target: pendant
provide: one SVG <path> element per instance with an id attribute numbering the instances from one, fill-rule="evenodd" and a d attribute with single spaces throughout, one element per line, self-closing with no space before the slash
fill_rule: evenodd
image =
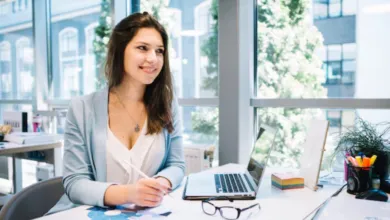
<path id="1" fill-rule="evenodd" d="M 138 124 L 137 124 L 134 129 L 136 131 L 134 132 L 139 132 L 140 130 L 140 128 Z"/>

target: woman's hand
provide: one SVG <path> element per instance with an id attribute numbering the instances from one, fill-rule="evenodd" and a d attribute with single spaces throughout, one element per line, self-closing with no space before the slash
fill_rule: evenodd
<path id="1" fill-rule="evenodd" d="M 164 177 L 159 176 L 155 178 L 162 184 L 165 185 L 170 188 L 172 187 L 172 185 L 170 181 Z"/>
<path id="2" fill-rule="evenodd" d="M 161 182 L 157 179 L 149 178 L 145 178 L 138 180 L 135 184 L 129 185 L 129 200 L 130 202 L 139 206 L 150 207 L 154 207 L 159 205 L 162 201 L 164 194 L 165 194 L 171 190 L 169 186 Z"/>

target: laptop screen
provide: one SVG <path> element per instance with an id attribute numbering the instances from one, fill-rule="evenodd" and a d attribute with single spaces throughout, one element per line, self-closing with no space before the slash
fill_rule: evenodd
<path id="1" fill-rule="evenodd" d="M 251 154 L 250 160 L 248 164 L 247 170 L 251 176 L 257 187 L 259 186 L 259 181 L 260 181 L 268 161 L 269 155 L 272 148 L 273 144 L 276 134 L 276 130 L 266 126 L 261 126 L 259 130 L 255 144 L 253 150 Z"/>

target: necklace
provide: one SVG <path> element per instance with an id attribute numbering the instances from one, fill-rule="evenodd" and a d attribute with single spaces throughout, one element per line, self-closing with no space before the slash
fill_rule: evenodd
<path id="1" fill-rule="evenodd" d="M 138 133 L 140 131 L 140 127 L 139 125 L 133 118 L 127 110 L 124 104 L 115 90 L 113 90 L 114 93 L 117 98 L 121 104 L 122 106 L 125 110 L 129 117 L 136 125 L 134 128 L 134 131 Z M 140 119 L 141 118 L 143 111 L 141 111 L 140 115 Z"/>

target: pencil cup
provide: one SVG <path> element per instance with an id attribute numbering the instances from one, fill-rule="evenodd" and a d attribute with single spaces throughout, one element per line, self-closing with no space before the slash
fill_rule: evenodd
<path id="1" fill-rule="evenodd" d="M 347 174 L 348 178 L 347 179 L 347 192 L 351 194 L 355 194 L 369 190 L 372 186 L 372 166 L 370 167 L 356 167 L 349 164 L 348 165 L 348 170 Z"/>

